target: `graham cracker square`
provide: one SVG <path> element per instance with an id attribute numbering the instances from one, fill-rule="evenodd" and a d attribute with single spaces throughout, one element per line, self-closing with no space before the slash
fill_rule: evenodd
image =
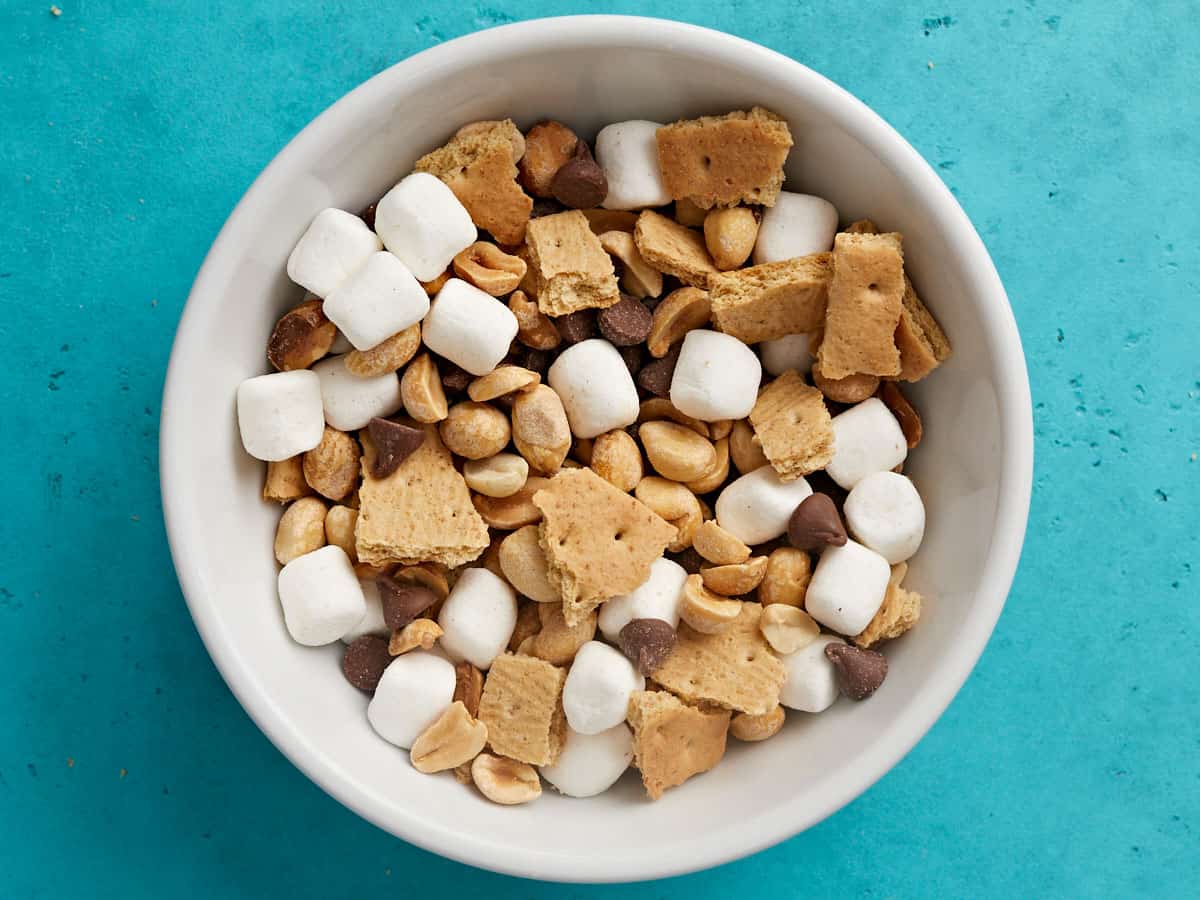
<path id="1" fill-rule="evenodd" d="M 833 275 L 832 254 L 825 252 L 716 274 L 708 279 L 713 320 L 718 330 L 750 343 L 813 331 L 822 327 L 825 318 L 829 284 Z"/>
<path id="2" fill-rule="evenodd" d="M 924 378 L 951 355 L 951 345 L 946 335 L 932 314 L 919 298 L 906 274 L 904 281 L 905 288 L 902 302 L 903 306 L 900 319 L 894 337 L 900 356 L 900 368 L 899 379 L 911 382 Z"/>
<path id="3" fill-rule="evenodd" d="M 895 342 L 895 335 L 902 311 L 905 290 L 901 236 L 897 233 L 875 235 L 866 233 L 852 234 L 843 232 L 836 235 L 833 253 L 833 275 L 830 283 L 823 340 L 818 355 L 821 371 L 826 378 L 839 379 L 855 374 L 895 376 L 901 372 L 900 355 Z"/>
<path id="4" fill-rule="evenodd" d="M 631 695 L 627 717 L 634 733 L 634 763 L 641 772 L 643 783 L 651 799 L 658 800 L 667 789 L 682 784 L 692 776 L 710 770 L 723 758 L 730 716 L 729 710 L 704 710 L 685 704 L 667 691 L 639 691 Z"/>
<path id="5" fill-rule="evenodd" d="M 586 308 L 605 308 L 619 302 L 620 294 L 612 260 L 591 228 L 587 217 L 577 209 L 533 219 L 527 228 L 526 237 L 530 269 L 534 276 L 538 307 L 546 315 L 561 316 Z"/>
<path id="6" fill-rule="evenodd" d="M 826 467 L 834 456 L 834 435 L 831 417 L 820 391 L 806 384 L 796 371 L 787 371 L 762 389 L 749 416 L 754 431 L 767 458 L 782 480 L 790 481 Z"/>
<path id="7" fill-rule="evenodd" d="M 566 723 L 561 704 L 561 694 L 566 675 L 566 671 L 533 656 L 521 656 L 507 653 L 494 660 L 486 675 L 477 718 L 487 726 L 489 744 L 497 754 L 533 765 L 550 765 L 557 759 L 566 735 Z"/>
<path id="8" fill-rule="evenodd" d="M 652 210 L 645 210 L 639 215 L 634 231 L 634 240 L 639 253 L 649 265 L 662 272 L 676 277 L 686 285 L 707 289 L 710 278 L 719 272 L 712 260 L 702 234 Z"/>

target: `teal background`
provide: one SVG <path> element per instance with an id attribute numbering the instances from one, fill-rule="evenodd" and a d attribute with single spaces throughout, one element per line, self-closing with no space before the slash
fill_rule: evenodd
<path id="1" fill-rule="evenodd" d="M 0 342 L 6 350 L 2 397 L 0 552 L 0 897 L 269 897 L 416 896 L 701 898 L 731 896 L 1194 896 L 1200 877 L 1200 701 L 1197 683 L 1200 402 L 1197 175 L 1200 123 L 1195 76 L 1200 8 L 1185 2 L 745 2 L 554 3 L 541 0 L 413 4 L 62 0 L 59 18 L 44 0 L 0 1 Z M 1009 292 L 1030 364 L 1037 443 L 1036 485 L 1026 549 L 1009 603 L 981 662 L 957 699 L 920 745 L 872 790 L 823 824 L 756 857 L 693 876 L 623 888 L 546 886 L 476 871 L 414 849 L 357 819 L 301 776 L 259 733 L 216 674 L 187 615 L 166 550 L 157 483 L 158 403 L 172 335 L 192 279 L 227 214 L 261 168 L 307 121 L 350 88 L 404 56 L 469 31 L 524 18 L 582 10 L 684 15 L 691 21 L 754 39 L 820 70 L 870 104 L 917 146 L 959 198 L 989 246 Z"/>

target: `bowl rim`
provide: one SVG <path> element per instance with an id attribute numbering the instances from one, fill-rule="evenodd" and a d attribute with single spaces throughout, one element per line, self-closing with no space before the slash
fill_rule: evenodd
<path id="1" fill-rule="evenodd" d="M 160 485 L 168 542 L 181 588 L 204 645 L 232 693 L 262 732 L 296 766 L 331 796 L 376 826 L 412 844 L 451 859 L 504 874 L 568 882 L 619 882 L 672 876 L 708 868 L 757 852 L 814 826 L 868 789 L 909 752 L 948 706 L 976 664 L 1002 610 L 1018 564 L 1028 518 L 1033 470 L 1032 406 L 1025 359 L 1013 314 L 992 260 L 969 218 L 932 168 L 900 134 L 856 97 L 801 63 L 758 44 L 719 31 L 675 21 L 623 15 L 583 15 L 527 20 L 465 35 L 412 55 L 365 81 L 318 115 L 271 160 L 239 201 L 215 239 L 195 279 L 176 330 L 164 385 L 160 423 Z M 215 610 L 207 602 L 189 537 L 188 512 L 175 486 L 193 475 L 182 463 L 187 436 L 186 411 L 178 401 L 190 379 L 189 359 L 203 351 L 196 322 L 205 315 L 200 299 L 217 283 L 222 258 L 237 251 L 248 212 L 283 179 L 290 159 L 301 158 L 338 130 L 338 121 L 402 84 L 410 86 L 443 71 L 465 55 L 480 59 L 535 52 L 550 43 L 558 47 L 611 46 L 672 51 L 720 58 L 722 62 L 785 82 L 927 196 L 931 214 L 944 231 L 954 253 L 967 262 L 980 289 L 979 316 L 995 359 L 1006 361 L 997 390 L 1004 448 L 993 537 L 965 633 L 947 650 L 929 687 L 897 717 L 883 737 L 860 755 L 854 768 L 831 777 L 817 803 L 785 804 L 719 840 L 702 838 L 681 849 L 617 860 L 586 854 L 533 854 L 519 860 L 467 828 L 458 831 L 424 821 L 416 810 L 397 816 L 346 778 L 333 763 L 313 752 L 251 675 L 249 665 L 231 648 Z"/>

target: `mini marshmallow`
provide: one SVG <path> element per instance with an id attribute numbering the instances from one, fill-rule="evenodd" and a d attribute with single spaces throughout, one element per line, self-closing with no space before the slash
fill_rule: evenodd
<path id="1" fill-rule="evenodd" d="M 835 453 L 825 471 L 838 485 L 849 490 L 865 477 L 876 472 L 889 471 L 904 461 L 907 455 L 907 442 L 897 420 L 880 398 L 872 397 L 833 417 L 832 422 L 835 440 Z"/>
<path id="2" fill-rule="evenodd" d="M 608 192 L 601 206 L 610 209 L 628 210 L 666 205 L 672 199 L 663 182 L 659 164 L 656 134 L 661 125 L 652 121 L 632 120 L 605 126 L 597 135 L 595 141 L 595 158 L 603 170 L 608 184 Z"/>
<path id="3" fill-rule="evenodd" d="M 746 344 L 732 336 L 709 330 L 692 330 L 684 338 L 670 387 L 670 400 L 675 407 L 686 415 L 705 421 L 746 418 L 754 406 L 763 371 L 758 357 Z"/>
<path id="4" fill-rule="evenodd" d="M 347 372 L 344 355 L 325 359 L 313 366 L 311 371 L 318 375 L 325 422 L 335 429 L 348 432 L 363 428 L 375 417 L 387 417 L 401 408 L 400 380 L 395 372 L 369 377 L 359 377 Z"/>
<path id="5" fill-rule="evenodd" d="M 366 610 L 359 622 L 340 638 L 344 643 L 349 644 L 360 637 L 368 635 L 387 636 L 389 631 L 384 619 L 381 600 L 377 581 L 370 579 L 360 579 L 359 581 L 363 594 Z"/>
<path id="6" fill-rule="evenodd" d="M 918 492 L 910 479 L 901 474 L 889 471 L 881 471 L 863 478 L 850 492 L 844 504 L 843 514 L 849 531 L 859 542 L 883 556 L 891 566 L 906 560 L 916 552 L 923 538 L 925 523 L 925 509 Z"/>
<path id="7" fill-rule="evenodd" d="M 438 622 L 444 633 L 440 640 L 441 648 L 456 662 L 465 660 L 482 670 L 488 669 L 495 657 L 504 652 L 512 635 L 517 619 L 517 603 L 515 591 L 502 579 L 486 568 L 469 568 L 462 572 L 442 607 Z"/>
<path id="8" fill-rule="evenodd" d="M 763 368 L 772 375 L 780 375 L 792 369 L 804 375 L 811 369 L 813 358 L 810 349 L 810 335 L 805 333 L 787 335 L 777 339 L 762 341 L 759 345 Z"/>
<path id="9" fill-rule="evenodd" d="M 505 304 L 464 280 L 451 277 L 438 293 L 422 325 L 422 341 L 435 353 L 453 362 L 471 374 L 481 376 L 492 372 L 506 355 L 519 328 L 516 318 Z"/>
<path id="10" fill-rule="evenodd" d="M 421 650 L 413 650 L 399 656 L 387 665 L 367 709 L 367 718 L 374 729 L 384 740 L 408 750 L 416 740 L 441 714 L 452 702 L 456 684 L 455 669 L 451 663 L 437 655 Z"/>
<path id="11" fill-rule="evenodd" d="M 329 545 L 300 556 L 287 563 L 278 574 L 278 590 L 287 629 L 295 641 L 306 646 L 319 646 L 339 640 L 363 619 L 366 609 L 364 596 L 350 560 L 340 547 Z"/>
<path id="12" fill-rule="evenodd" d="M 576 654 L 564 684 L 562 698 L 563 708 L 569 727 L 583 734 L 597 734 L 625 721 L 630 695 L 645 688 L 645 680 L 621 652 L 606 644 L 594 640 L 583 644 Z"/>
<path id="13" fill-rule="evenodd" d="M 449 267 L 453 257 L 476 241 L 477 231 L 468 212 L 449 187 L 436 177 L 427 173 L 414 173 L 404 178 L 379 201 L 376 207 L 375 228 L 384 245 L 403 262 L 417 279 L 424 282 L 432 281 Z"/>
<path id="14" fill-rule="evenodd" d="M 678 627 L 683 588 L 687 577 L 687 571 L 676 562 L 662 557 L 651 563 L 649 578 L 631 593 L 614 597 L 603 603 L 599 610 L 598 625 L 605 638 L 615 643 L 622 628 L 632 620 L 652 618 L 667 621 L 673 628 Z"/>
<path id="15" fill-rule="evenodd" d="M 772 466 L 767 464 L 740 477 L 725 487 L 716 499 L 715 510 L 718 524 L 749 546 L 765 543 L 784 534 L 790 517 L 800 503 L 813 492 L 803 476 L 791 482 L 782 481 Z"/>
<path id="16" fill-rule="evenodd" d="M 820 197 L 783 191 L 779 195 L 774 206 L 765 208 L 763 214 L 753 254 L 753 263 L 758 264 L 774 262 L 831 250 L 838 227 L 839 214 L 832 204 Z"/>
<path id="17" fill-rule="evenodd" d="M 823 651 L 828 644 L 845 643 L 837 636 L 822 634 L 798 651 L 780 657 L 786 669 L 786 679 L 779 696 L 780 703 L 788 708 L 811 713 L 821 713 L 835 702 L 839 693 L 834 666 Z"/>
<path id="18" fill-rule="evenodd" d="M 885 597 L 891 570 L 887 560 L 877 552 L 849 539 L 843 547 L 829 546 L 822 552 L 810 581 L 805 600 L 806 610 L 817 622 L 838 633 L 851 636 L 861 633 L 879 609 Z"/>
<path id="19" fill-rule="evenodd" d="M 611 430 L 622 428 L 636 421 L 639 413 L 639 397 L 632 377 L 617 349 L 606 340 L 596 338 L 583 341 L 563 351 L 548 370 L 547 383 L 560 396 L 572 432 L 576 438 L 592 438 Z"/>
<path id="20" fill-rule="evenodd" d="M 280 461 L 312 449 L 320 443 L 324 427 L 320 379 L 309 369 L 267 374 L 246 379 L 237 389 L 237 409 L 240 433 L 244 448 L 254 458 L 269 461 Z"/>
<path id="21" fill-rule="evenodd" d="M 289 256 L 286 270 L 290 279 L 321 298 L 326 297 L 363 266 L 372 254 L 380 250 L 382 245 L 375 233 L 357 216 L 336 208 L 327 208 L 316 216 Z"/>
<path id="22" fill-rule="evenodd" d="M 352 275 L 328 296 L 323 305 L 323 313 L 346 336 L 356 349 L 368 350 L 395 334 L 420 321 L 430 309 L 428 295 L 405 265 L 392 253 L 381 251 L 372 255 L 358 272 Z"/>
<path id="23" fill-rule="evenodd" d="M 613 785 L 631 764 L 633 757 L 633 742 L 631 729 L 623 722 L 597 734 L 583 734 L 568 728 L 565 743 L 556 762 L 539 770 L 542 776 L 561 793 L 569 797 L 583 798 L 598 795 Z"/>

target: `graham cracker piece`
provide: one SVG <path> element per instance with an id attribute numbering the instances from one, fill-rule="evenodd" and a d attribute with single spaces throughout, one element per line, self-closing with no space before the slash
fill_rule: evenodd
<path id="1" fill-rule="evenodd" d="M 405 564 L 437 562 L 453 568 L 476 559 L 489 545 L 488 528 L 472 504 L 469 490 L 463 477 L 454 467 L 451 455 L 441 441 L 436 425 L 424 425 L 425 438 L 421 445 L 386 478 L 378 479 L 371 475 L 376 449 L 366 428 L 358 433 L 363 446 L 362 469 L 363 479 L 359 492 L 360 505 L 356 526 L 356 551 L 360 562 L 381 566 L 397 562 Z"/>
<path id="2" fill-rule="evenodd" d="M 734 111 L 722 116 L 711 116 L 676 122 L 658 129 L 656 135 L 659 164 L 666 189 L 675 200 L 686 199 L 703 209 L 742 203 L 774 206 L 785 177 L 783 167 L 793 142 L 787 123 L 782 117 L 761 107 L 755 107 L 748 111 Z"/>
<path id="3" fill-rule="evenodd" d="M 587 217 L 577 209 L 541 217 L 530 221 L 526 234 L 529 264 L 536 281 L 535 292 L 540 311 L 550 316 L 559 316 L 587 308 L 605 308 L 619 302 L 620 294 L 612 260 L 589 225 Z"/>
<path id="4" fill-rule="evenodd" d="M 518 172 L 514 158 L 513 133 L 517 131 L 513 121 L 507 120 L 479 124 L 492 126 L 470 129 L 456 134 L 446 145 L 421 157 L 415 165 L 415 171 L 433 174 L 447 184 L 467 210 L 476 226 L 490 232 L 501 245 L 517 245 L 523 240 L 533 202 L 516 181 Z"/>
<path id="5" fill-rule="evenodd" d="M 904 589 L 900 583 L 907 571 L 907 563 L 902 562 L 892 567 L 891 574 L 883 603 L 875 615 L 861 633 L 853 637 L 854 644 L 862 648 L 869 648 L 883 641 L 897 638 L 915 625 L 920 616 L 923 598 L 920 594 Z"/>
<path id="6" fill-rule="evenodd" d="M 652 210 L 645 210 L 639 216 L 634 229 L 634 238 L 638 251 L 646 262 L 659 271 L 676 277 L 686 285 L 707 289 L 711 277 L 719 273 L 710 256 L 702 234 Z"/>
<path id="7" fill-rule="evenodd" d="M 651 564 L 675 538 L 678 530 L 633 497 L 615 487 L 588 468 L 563 469 L 550 480 L 549 485 L 534 493 L 533 504 L 544 514 L 539 529 L 539 542 L 547 558 L 549 580 L 556 585 L 562 598 L 566 625 L 576 626 L 605 599 L 632 591 L 648 579 Z"/>
<path id="8" fill-rule="evenodd" d="M 845 233 L 858 234 L 878 234 L 879 230 L 876 224 L 868 218 L 854 221 L 843 230 Z"/>
<path id="9" fill-rule="evenodd" d="M 560 752 L 566 735 L 566 722 L 561 703 L 561 695 L 566 676 L 566 671 L 533 656 L 520 656 L 507 653 L 496 658 L 487 672 L 477 717 L 488 728 L 488 742 L 495 753 L 523 762 L 539 766 L 553 764 Z"/>
<path id="10" fill-rule="evenodd" d="M 895 342 L 900 354 L 900 380 L 913 382 L 924 378 L 951 355 L 951 345 L 946 335 L 934 317 L 917 295 L 907 274 L 904 279 L 904 291 L 901 316 L 894 337 Z"/>
<path id="11" fill-rule="evenodd" d="M 834 435 L 831 417 L 820 390 L 806 384 L 798 372 L 791 370 L 776 378 L 762 389 L 749 416 L 754 431 L 768 460 L 783 481 L 790 481 L 826 467 L 834 456 Z"/>
<path id="12" fill-rule="evenodd" d="M 897 233 L 876 235 L 839 233 L 835 238 L 833 254 L 833 274 L 829 287 L 824 336 L 818 356 L 821 371 L 826 378 L 838 379 L 855 374 L 895 376 L 901 372 L 900 357 L 894 337 L 903 310 L 904 280 L 901 236 Z"/>
<path id="13" fill-rule="evenodd" d="M 666 789 L 682 784 L 692 776 L 712 769 L 724 756 L 730 714 L 729 710 L 706 710 L 687 705 L 666 691 L 640 691 L 632 694 L 628 711 L 628 720 L 633 729 L 634 764 L 640 770 L 644 786 L 652 800 L 660 799 Z"/>
<path id="14" fill-rule="evenodd" d="M 718 330 L 750 343 L 779 338 L 786 335 L 810 332 L 821 328 L 825 317 L 829 285 L 833 274 L 832 254 L 824 252 L 717 274 L 710 277 L 709 286 L 713 320 Z"/>
<path id="15" fill-rule="evenodd" d="M 652 675 L 655 681 L 689 702 L 710 702 L 719 706 L 755 715 L 766 713 L 774 708 L 786 676 L 786 669 L 767 644 L 758 627 L 762 607 L 759 603 L 744 602 L 738 616 L 726 631 L 716 634 L 701 634 L 685 624 L 679 625 L 675 647 L 665 661 Z"/>

